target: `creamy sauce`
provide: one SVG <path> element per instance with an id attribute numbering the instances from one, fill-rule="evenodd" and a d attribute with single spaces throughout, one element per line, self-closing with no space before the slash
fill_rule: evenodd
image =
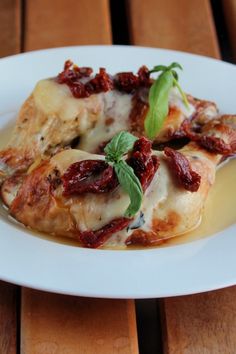
<path id="1" fill-rule="evenodd" d="M 201 223 L 198 228 L 181 236 L 176 237 L 166 240 L 160 247 L 173 246 L 171 245 L 181 244 L 206 237 L 222 230 L 236 222 L 236 188 L 235 184 L 236 164 L 236 159 L 232 160 L 225 164 L 217 171 L 215 183 L 211 189 L 206 203 Z M 14 224 L 15 227 L 23 229 L 28 233 L 45 239 L 60 243 L 80 247 L 76 241 L 67 238 L 63 238 L 47 235 L 33 231 L 23 226 L 12 219 L 0 202 L 0 217 L 9 223 Z M 2 129 L 0 131 L 0 149 L 7 145 L 10 139 L 13 123 L 7 125 Z M 109 249 L 115 249 L 115 247 L 109 247 Z"/>

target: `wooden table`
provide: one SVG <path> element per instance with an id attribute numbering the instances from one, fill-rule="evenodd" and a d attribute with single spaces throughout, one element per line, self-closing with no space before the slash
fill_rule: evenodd
<path id="1" fill-rule="evenodd" d="M 236 354 L 236 287 L 203 294 L 157 300 L 151 300 L 155 304 L 157 317 L 151 316 L 153 323 L 146 317 L 138 315 L 138 336 L 136 321 L 135 304 L 133 300 L 117 300 L 95 299 L 57 295 L 28 289 L 0 282 L 0 354 L 95 354 L 111 354 L 115 353 L 130 354 L 142 353 L 195 354 Z M 217 24 L 218 36 L 216 32 L 210 1 L 206 0 L 114 0 L 110 1 L 106 0 L 0 0 L 0 56 L 6 56 L 24 51 L 68 45 L 121 43 L 175 49 L 220 58 L 221 54 L 218 38 L 224 55 L 231 59 L 236 58 L 236 0 L 222 0 L 222 5 L 216 1 L 211 2 L 216 9 L 215 18 Z M 150 303 L 150 299 L 142 302 L 142 307 Z M 149 335 L 146 328 L 152 328 Z"/>

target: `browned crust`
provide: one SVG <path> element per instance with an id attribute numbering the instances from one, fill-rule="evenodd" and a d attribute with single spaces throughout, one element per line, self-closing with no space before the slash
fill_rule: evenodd
<path id="1" fill-rule="evenodd" d="M 126 245 L 137 245 L 148 246 L 157 245 L 163 243 L 165 235 L 168 233 L 168 235 L 172 233 L 174 236 L 175 232 L 175 228 L 180 224 L 181 220 L 181 216 L 174 211 L 170 211 L 168 214 L 166 219 L 154 219 L 152 225 L 152 231 L 147 232 L 142 230 L 135 230 L 130 237 L 126 240 Z"/>
<path id="2" fill-rule="evenodd" d="M 153 230 L 157 235 L 162 233 L 165 232 L 169 232 L 173 231 L 174 234 L 174 229 L 178 226 L 181 221 L 181 216 L 174 211 L 170 211 L 168 214 L 166 219 L 154 219 L 152 225 Z"/>
<path id="3" fill-rule="evenodd" d="M 17 195 L 10 207 L 10 213 L 19 221 L 26 225 L 28 225 L 32 228 L 39 231 L 51 233 L 53 231 L 57 236 L 75 237 L 76 231 L 75 224 L 69 212 L 65 206 L 62 207 L 58 204 L 56 199 L 53 194 L 50 182 L 47 178 L 47 172 L 50 165 L 50 161 L 45 161 L 29 175 L 25 179 L 23 184 L 19 190 Z"/>

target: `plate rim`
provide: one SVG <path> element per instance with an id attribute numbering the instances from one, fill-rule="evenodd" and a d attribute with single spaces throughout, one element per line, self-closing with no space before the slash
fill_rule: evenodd
<path id="1" fill-rule="evenodd" d="M 191 294 L 213 290 L 236 284 L 236 273 L 234 279 L 229 279 L 223 283 L 221 282 L 217 285 L 211 285 L 207 288 L 202 289 L 198 291 L 195 288 L 192 292 L 188 290 L 180 293 L 176 292 L 172 293 L 162 293 L 156 294 L 152 293 L 148 295 L 148 292 L 133 293 L 128 291 L 115 295 L 107 295 L 102 292 L 90 293 L 92 292 L 75 291 L 75 292 L 66 290 L 51 288 L 47 286 L 39 285 L 33 283 L 29 281 L 19 282 L 10 276 L 4 276 L 0 268 L 0 279 L 13 283 L 41 290 L 71 295 L 108 298 L 140 298 L 165 297 L 183 295 Z M 44 49 L 37 50 L 13 55 L 6 57 L 0 59 L 0 71 L 1 69 L 1 61 L 8 61 L 18 57 L 30 57 L 31 55 L 44 54 L 48 52 L 54 53 L 53 52 L 69 50 L 84 49 L 91 48 L 95 49 L 108 48 L 115 48 L 133 50 L 152 50 L 167 53 L 172 53 L 176 54 L 180 53 L 186 56 L 194 58 L 201 58 L 205 60 L 209 60 L 213 62 L 217 62 L 221 65 L 226 65 L 232 68 L 236 68 L 234 64 L 221 61 L 217 59 L 200 55 L 186 52 L 167 49 L 149 47 L 118 45 L 85 45 L 83 46 L 68 46 Z M 127 254 L 131 252 L 146 253 L 154 251 L 155 253 L 157 249 L 135 250 L 86 250 L 86 252 L 119 252 Z M 172 248 L 181 247 L 186 245 L 198 243 L 203 244 L 205 239 L 191 241 L 185 244 L 171 246 Z M 214 235 L 207 237 L 207 239 L 219 237 L 218 236 L 223 233 L 228 232 L 227 230 L 236 227 L 236 225 L 232 226 Z M 0 219 L 0 228 L 3 222 Z M 52 241 L 47 241 L 54 244 L 56 243 Z M 73 247 L 72 245 L 67 247 Z"/>

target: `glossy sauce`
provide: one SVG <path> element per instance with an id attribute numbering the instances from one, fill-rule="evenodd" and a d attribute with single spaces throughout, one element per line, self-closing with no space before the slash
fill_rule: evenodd
<path id="1" fill-rule="evenodd" d="M 181 236 L 168 239 L 163 244 L 157 247 L 164 247 L 181 244 L 199 239 L 204 238 L 222 230 L 236 222 L 236 186 L 235 182 L 236 168 L 236 159 L 232 159 L 219 168 L 217 172 L 215 183 L 211 189 L 206 203 L 201 223 L 198 228 Z M 22 229 L 22 228 L 32 235 L 55 242 L 80 247 L 76 241 L 61 237 L 56 237 L 37 232 L 27 229 L 23 226 L 13 220 L 8 214 L 0 201 L 0 217 L 1 217 L 11 223 L 14 223 L 16 227 Z M 14 123 L 10 123 L 0 130 L 0 150 L 8 143 L 12 129 Z M 139 249 L 142 247 L 130 247 L 127 249 Z"/>

